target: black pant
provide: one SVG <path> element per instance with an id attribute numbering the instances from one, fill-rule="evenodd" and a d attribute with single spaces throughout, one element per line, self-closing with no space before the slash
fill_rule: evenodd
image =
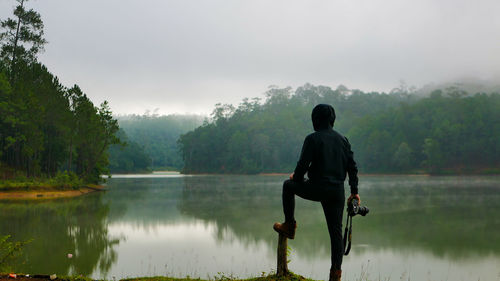
<path id="1" fill-rule="evenodd" d="M 282 199 L 283 201 L 283 208 L 286 222 L 294 222 L 295 194 L 305 199 L 314 201 L 321 202 L 326 219 L 331 242 L 331 255 L 332 269 L 341 269 L 342 260 L 344 251 L 342 237 L 342 219 L 344 210 L 345 198 L 344 189 L 342 184 L 337 186 L 319 185 L 313 184 L 309 181 L 301 182 L 295 182 L 291 180 L 286 180 L 283 185 Z"/>

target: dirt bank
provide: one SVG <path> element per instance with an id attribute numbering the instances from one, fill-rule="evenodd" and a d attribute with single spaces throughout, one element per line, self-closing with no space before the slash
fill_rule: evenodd
<path id="1" fill-rule="evenodd" d="M 60 190 L 56 189 L 50 190 L 34 190 L 10 191 L 4 191 L 0 192 L 0 199 L 17 200 L 39 200 L 60 198 L 64 198 L 80 196 L 86 194 L 93 192 L 106 190 L 106 188 L 102 186 L 84 186 L 77 189 Z"/>
<path id="2" fill-rule="evenodd" d="M 60 276 L 53 276 L 57 278 L 51 280 L 50 275 L 35 275 L 27 276 L 23 274 L 24 275 L 16 275 L 15 278 L 11 277 L 9 277 L 9 275 L 4 274 L 0 274 L 0 281 L 44 281 L 49 280 L 70 281 L 89 281 L 93 279 L 78 276 L 70 277 L 64 276 L 58 277 Z"/>

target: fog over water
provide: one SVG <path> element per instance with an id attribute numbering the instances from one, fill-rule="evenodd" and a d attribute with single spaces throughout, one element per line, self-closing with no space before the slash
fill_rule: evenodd
<path id="1" fill-rule="evenodd" d="M 500 75 L 500 37 L 496 36 L 500 30 L 500 2 L 495 0 L 473 1 L 392 0 L 386 1 L 361 0 L 357 1 L 197 1 L 117 1 L 33 0 L 26 4 L 41 13 L 45 26 L 45 34 L 49 43 L 39 59 L 68 86 L 78 83 L 96 104 L 107 99 L 115 113 L 142 113 L 147 109 L 159 108 L 159 113 L 208 113 L 216 102 L 237 103 L 244 97 L 262 96 L 269 85 L 297 87 L 307 82 L 335 87 L 340 84 L 366 91 L 389 91 L 403 79 L 410 85 L 423 86 L 428 83 L 455 80 L 460 77 L 472 77 L 497 80 Z M 12 14 L 13 0 L 1 0 L 0 5 L 0 18 L 4 19 Z"/>

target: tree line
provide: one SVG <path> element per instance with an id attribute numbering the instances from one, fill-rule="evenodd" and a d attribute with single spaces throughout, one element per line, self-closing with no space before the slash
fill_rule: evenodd
<path id="1" fill-rule="evenodd" d="M 100 106 L 95 106 L 83 91 L 76 85 L 69 88 L 61 84 L 56 76 L 37 60 L 37 56 L 47 42 L 43 37 L 43 22 L 39 13 L 25 6 L 27 0 L 17 0 L 18 4 L 14 9 L 14 17 L 1 21 L 0 44 L 0 165 L 20 171 L 29 177 L 55 176 L 60 171 L 75 173 L 86 182 L 98 182 L 101 174 L 106 173 L 108 164 L 107 147 L 120 141 L 115 135 L 118 130 L 118 123 L 114 118 L 107 102 L 103 102 Z"/>
<path id="2" fill-rule="evenodd" d="M 478 93 L 472 96 L 455 88 L 433 91 L 429 97 L 424 98 L 413 104 L 402 104 L 397 107 L 366 118 L 362 118 L 348 131 L 353 147 L 357 149 L 359 162 L 365 171 L 381 172 L 408 171 L 421 169 L 429 173 L 500 173 L 500 94 Z"/>
<path id="3" fill-rule="evenodd" d="M 296 89 L 271 87 L 267 92 L 265 101 L 244 99 L 238 106 L 217 104 L 210 121 L 192 131 L 180 136 L 178 143 L 184 160 L 184 173 L 237 173 L 288 172 L 293 171 L 305 136 L 313 131 L 310 116 L 313 107 L 319 103 L 333 104 L 338 117 L 333 128 L 347 136 L 351 143 L 360 170 L 364 172 L 424 172 L 429 173 L 498 172 L 500 167 L 500 95 L 481 93 L 471 95 L 455 87 L 435 91 L 426 97 L 419 96 L 406 89 L 395 89 L 390 93 L 364 92 L 340 86 L 334 90 L 329 87 L 307 84 Z"/>

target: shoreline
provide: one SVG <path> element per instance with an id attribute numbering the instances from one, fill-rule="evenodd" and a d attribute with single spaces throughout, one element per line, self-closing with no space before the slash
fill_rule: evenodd
<path id="1" fill-rule="evenodd" d="M 186 173 L 170 171 L 153 171 L 155 172 L 143 173 L 123 173 L 111 174 L 111 179 L 115 176 L 143 175 L 171 175 L 194 176 L 284 176 L 288 177 L 291 173 L 272 172 L 266 173 L 247 174 L 241 173 Z M 358 176 L 406 176 L 417 177 L 421 176 L 426 177 L 457 176 L 499 176 L 500 172 L 496 173 L 358 173 Z M 104 177 L 107 178 L 107 176 Z"/>
<path id="2" fill-rule="evenodd" d="M 60 189 L 60 187 L 56 187 L 40 189 L 33 188 L 33 189 L 18 191 L 19 190 L 5 191 L 0 191 L 0 200 L 44 200 L 62 198 L 69 198 L 76 197 L 95 192 L 103 191 L 107 190 L 104 186 L 100 185 L 87 185 L 74 189 Z"/>
<path id="3" fill-rule="evenodd" d="M 500 175 L 500 173 L 358 173 L 358 176 L 421 176 L 430 177 L 451 176 L 496 176 Z M 227 173 L 186 173 L 188 174 L 179 173 L 182 175 L 197 175 L 195 176 L 204 175 L 235 175 L 254 176 L 252 175 L 261 176 L 288 176 L 292 173 L 281 173 L 275 172 L 273 173 L 267 173 L 247 174 L 243 174 L 233 173 L 235 174 Z"/>
<path id="4" fill-rule="evenodd" d="M 284 276 L 278 276 L 275 274 L 266 275 L 262 274 L 259 276 L 247 278 L 240 278 L 230 275 L 226 276 L 223 274 L 220 276 L 214 276 L 214 279 L 193 278 L 189 276 L 177 278 L 173 277 L 164 276 L 130 277 L 118 279 L 116 280 L 125 281 L 196 281 L 208 281 L 212 280 L 237 281 L 316 281 L 305 277 L 290 272 Z M 0 281 L 16 280 L 32 280 L 34 281 L 51 280 L 50 275 L 29 275 L 29 277 L 23 274 L 16 275 L 16 278 L 10 278 L 8 274 L 2 273 L 0 276 Z M 56 276 L 55 280 L 74 281 L 90 281 L 94 279 L 82 276 Z M 107 280 L 105 279 L 95 279 L 97 280 Z"/>

